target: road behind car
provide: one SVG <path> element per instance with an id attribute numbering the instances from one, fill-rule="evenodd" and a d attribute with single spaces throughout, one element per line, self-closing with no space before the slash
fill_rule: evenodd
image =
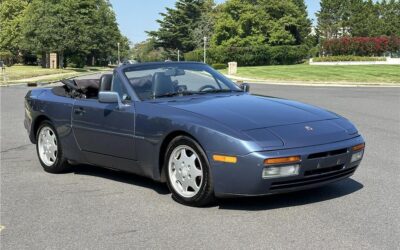
<path id="1" fill-rule="evenodd" d="M 360 129 L 367 143 L 366 156 L 356 174 L 350 179 L 321 188 L 289 194 L 259 198 L 221 200 L 217 205 L 205 208 L 186 207 L 171 201 L 167 187 L 138 176 L 87 166 L 77 166 L 71 174 L 51 175 L 42 171 L 34 147 L 30 142 L 23 126 L 24 105 L 22 100 L 29 88 L 22 86 L 1 88 L 1 225 L 6 227 L 0 231 L 2 249 L 95 249 L 180 248 L 184 249 L 201 248 L 237 249 L 242 248 L 280 248 L 313 249 L 323 248 L 386 249 L 399 249 L 400 219 L 399 179 L 400 175 L 400 88 L 345 88 L 251 85 L 253 93 L 293 99 L 323 107 L 349 118 Z"/>

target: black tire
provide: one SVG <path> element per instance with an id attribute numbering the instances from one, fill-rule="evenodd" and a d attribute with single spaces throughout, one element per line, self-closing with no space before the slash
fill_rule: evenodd
<path id="1" fill-rule="evenodd" d="M 63 153 L 59 138 L 59 137 L 56 130 L 50 121 L 43 121 L 40 125 L 36 135 L 36 149 L 39 161 L 43 168 L 46 172 L 56 174 L 60 173 L 64 173 L 70 171 L 71 167 L 68 163 L 67 159 L 63 158 Z M 51 166 L 47 165 L 42 161 L 39 150 L 39 135 L 41 131 L 46 128 L 50 128 L 53 131 L 56 138 L 57 146 L 57 153 L 56 158 L 54 162 Z"/>
<path id="2" fill-rule="evenodd" d="M 201 146 L 197 142 L 191 138 L 187 136 L 178 136 L 171 141 L 168 147 L 165 155 L 164 164 L 164 169 L 166 174 L 168 187 L 172 194 L 172 198 L 176 201 L 184 205 L 198 207 L 206 206 L 211 204 L 215 201 L 213 181 L 212 178 L 209 164 L 205 153 Z M 188 146 L 194 150 L 198 156 L 201 162 L 203 175 L 203 179 L 202 183 L 198 192 L 194 197 L 188 198 L 184 197 L 177 192 L 175 190 L 172 185 L 171 180 L 169 169 L 169 165 L 168 167 L 170 157 L 175 148 L 179 146 L 184 146 Z"/>

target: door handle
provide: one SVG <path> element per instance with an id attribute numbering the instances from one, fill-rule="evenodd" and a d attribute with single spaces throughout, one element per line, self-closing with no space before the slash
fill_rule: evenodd
<path id="1" fill-rule="evenodd" d="M 86 113 L 86 111 L 81 107 L 79 108 L 74 109 L 74 113 L 77 115 L 82 115 Z"/>

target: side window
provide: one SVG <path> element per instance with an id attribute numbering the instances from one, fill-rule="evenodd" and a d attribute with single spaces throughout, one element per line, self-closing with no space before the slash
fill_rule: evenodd
<path id="1" fill-rule="evenodd" d="M 112 84 L 111 91 L 116 92 L 118 93 L 122 101 L 132 100 L 131 99 L 129 95 L 127 90 L 123 84 L 121 80 L 117 74 L 114 74 Z"/>

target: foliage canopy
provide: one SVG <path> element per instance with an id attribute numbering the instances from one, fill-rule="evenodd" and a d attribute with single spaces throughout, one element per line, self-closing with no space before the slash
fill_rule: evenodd
<path id="1" fill-rule="evenodd" d="M 0 9 L 1 26 L 0 37 L 0 50 L 4 50 L 11 51 L 16 57 L 20 54 L 26 52 L 31 52 L 37 54 L 43 54 L 51 52 L 56 52 L 78 66 L 83 66 L 88 62 L 103 65 L 116 58 L 117 52 L 117 42 L 121 44 L 122 56 L 127 55 L 129 48 L 129 42 L 127 38 L 123 36 L 119 30 L 114 13 L 108 0 L 65 0 L 61 1 L 49 0 L 3 0 Z"/>

